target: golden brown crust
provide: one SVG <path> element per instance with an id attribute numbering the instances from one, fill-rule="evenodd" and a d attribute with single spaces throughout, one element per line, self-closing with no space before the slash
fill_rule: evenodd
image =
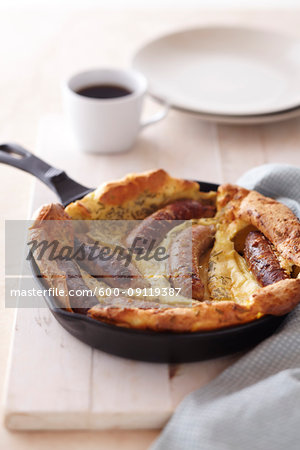
<path id="1" fill-rule="evenodd" d="M 291 311 L 300 301 L 300 279 L 287 279 L 260 289 L 252 295 L 252 299 L 253 303 L 256 307 L 262 309 L 263 314 L 269 314 L 278 316 L 283 315 Z"/>
<path id="2" fill-rule="evenodd" d="M 136 198 L 140 195 L 141 192 L 148 191 L 156 194 L 165 188 L 166 184 L 170 183 L 170 177 L 164 170 L 160 169 L 159 170 L 151 171 L 140 174 L 129 174 L 122 180 L 114 182 L 108 183 L 100 190 L 96 192 L 96 199 L 107 205 L 119 205 Z M 183 191 L 190 188 L 193 182 L 182 180 L 178 180 L 180 187 Z"/>
<path id="3" fill-rule="evenodd" d="M 215 200 L 215 194 L 207 194 L 200 192 L 198 183 L 191 181 L 174 178 L 169 175 L 164 170 L 160 169 L 139 174 L 133 174 L 127 175 L 124 179 L 114 182 L 108 183 L 100 187 L 80 200 L 70 204 L 66 208 L 66 212 L 74 219 L 143 219 L 153 212 L 166 204 L 179 199 L 190 199 L 201 200 L 208 203 Z"/>
<path id="4" fill-rule="evenodd" d="M 230 184 L 224 184 L 219 186 L 218 190 L 217 201 L 217 206 L 218 210 L 223 208 L 230 203 L 232 208 L 238 208 L 242 200 L 249 194 L 249 190 L 239 186 Z"/>
<path id="5" fill-rule="evenodd" d="M 70 218 L 64 210 L 63 206 L 59 204 L 51 204 L 47 205 L 43 205 L 34 215 L 34 222 L 30 229 L 30 237 L 32 241 L 36 241 L 39 243 L 43 241 L 48 242 L 59 240 L 58 251 L 60 246 L 73 244 L 73 230 Z M 65 272 L 61 270 L 61 269 L 56 261 L 50 258 L 52 247 L 46 250 L 41 258 L 38 257 L 40 251 L 40 247 L 34 253 L 34 257 L 42 275 L 49 287 L 57 288 L 57 292 L 64 292 L 64 295 L 59 296 L 58 299 L 60 306 L 70 311 L 72 311 L 69 298 Z M 53 226 L 53 222 L 48 221 L 64 221 L 61 227 Z"/>
<path id="6" fill-rule="evenodd" d="M 52 203 L 50 204 L 43 205 L 34 213 L 33 218 L 34 222 L 35 220 L 33 227 L 36 227 L 40 225 L 43 220 L 71 220 L 71 219 L 67 214 L 62 205 L 58 203 Z"/>
<path id="7" fill-rule="evenodd" d="M 150 309 L 102 307 L 98 304 L 90 310 L 88 314 L 92 318 L 125 327 L 130 327 L 138 329 L 161 331 L 184 332 L 206 331 L 240 324 L 252 321 L 266 314 L 279 315 L 283 315 L 291 311 L 300 301 L 300 279 L 290 279 L 281 281 L 273 285 L 258 290 L 251 298 L 249 305 L 240 305 L 232 301 L 206 302 L 201 303 L 197 306 L 190 308 Z"/>
<path id="8" fill-rule="evenodd" d="M 300 222 L 289 208 L 273 199 L 264 196 L 255 191 L 251 191 L 242 201 L 237 215 L 243 220 L 250 223 L 258 228 L 273 244 L 278 251 L 285 258 L 291 261 L 296 265 L 300 265 Z"/>

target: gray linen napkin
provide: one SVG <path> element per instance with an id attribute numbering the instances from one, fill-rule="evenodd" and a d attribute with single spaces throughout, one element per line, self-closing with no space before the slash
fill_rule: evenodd
<path id="1" fill-rule="evenodd" d="M 298 306 L 275 334 L 258 345 L 206 386 L 188 395 L 181 403 L 158 439 L 151 447 L 152 450 L 191 450 L 195 449 L 206 450 L 300 450 L 300 307 Z M 252 169 L 240 178 L 237 183 L 247 188 L 256 190 L 265 195 L 273 197 L 286 204 L 300 217 L 300 168 L 274 164 L 269 164 Z"/>

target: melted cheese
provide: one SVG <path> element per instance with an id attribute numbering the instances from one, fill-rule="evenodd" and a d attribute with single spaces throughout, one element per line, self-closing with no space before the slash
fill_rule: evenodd
<path id="1" fill-rule="evenodd" d="M 244 304 L 248 303 L 250 296 L 260 287 L 252 274 L 248 269 L 245 261 L 237 252 L 234 247 L 233 239 L 236 233 L 246 225 L 240 221 L 238 222 L 232 222 L 229 226 L 225 227 L 221 224 L 217 230 L 214 247 L 211 253 L 209 262 L 208 285 L 212 300 L 233 300 L 239 303 Z"/>

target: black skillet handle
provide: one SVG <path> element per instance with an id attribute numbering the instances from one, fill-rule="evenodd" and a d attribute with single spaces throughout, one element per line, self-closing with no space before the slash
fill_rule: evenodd
<path id="1" fill-rule="evenodd" d="M 92 190 L 76 182 L 67 176 L 67 174 L 62 170 L 54 168 L 31 153 L 19 145 L 11 143 L 0 144 L 0 162 L 20 169 L 33 175 L 38 178 L 52 190 L 55 192 L 64 206 L 77 199 L 81 198 Z"/>

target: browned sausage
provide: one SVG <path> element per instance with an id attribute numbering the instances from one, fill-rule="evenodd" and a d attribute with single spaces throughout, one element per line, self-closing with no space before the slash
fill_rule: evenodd
<path id="1" fill-rule="evenodd" d="M 203 300 L 205 290 L 204 285 L 200 277 L 199 259 L 213 244 L 215 231 L 214 227 L 199 225 L 195 225 L 184 230 L 177 235 L 171 246 L 169 259 L 170 279 L 174 288 L 181 288 L 180 294 L 198 300 Z"/>
<path id="2" fill-rule="evenodd" d="M 260 231 L 253 231 L 248 234 L 245 243 L 244 256 L 249 267 L 258 282 L 262 286 L 266 286 L 288 278 L 289 278 L 286 272 L 282 269 L 270 242 Z"/>
<path id="3" fill-rule="evenodd" d="M 132 262 L 126 260 L 126 256 L 130 257 L 126 249 L 123 249 L 123 257 L 119 259 L 119 254 L 115 253 L 113 248 L 110 254 L 105 256 L 105 250 L 104 246 L 98 245 L 96 246 L 83 243 L 76 238 L 74 241 L 75 255 L 76 260 L 79 265 L 92 276 L 96 278 L 102 278 L 109 286 L 119 288 L 145 288 L 150 286 L 149 282 L 146 280 Z M 101 250 L 104 251 L 101 256 Z"/>
<path id="4" fill-rule="evenodd" d="M 64 274 L 68 291 L 70 305 L 73 311 L 77 313 L 86 314 L 88 310 L 94 306 L 99 303 L 97 299 L 94 295 L 89 295 L 90 290 L 82 278 L 81 273 L 75 262 L 68 260 L 57 260 L 58 267 Z M 75 291 L 79 291 L 77 295 Z"/>
<path id="5" fill-rule="evenodd" d="M 204 217 L 213 217 L 215 213 L 215 207 L 208 205 L 204 205 L 198 201 L 186 199 L 187 200 L 179 200 L 173 203 L 172 203 L 150 215 L 128 234 L 126 241 L 127 247 L 132 247 L 133 245 L 146 251 L 147 249 L 156 247 L 164 238 L 168 232 L 182 221 Z"/>

